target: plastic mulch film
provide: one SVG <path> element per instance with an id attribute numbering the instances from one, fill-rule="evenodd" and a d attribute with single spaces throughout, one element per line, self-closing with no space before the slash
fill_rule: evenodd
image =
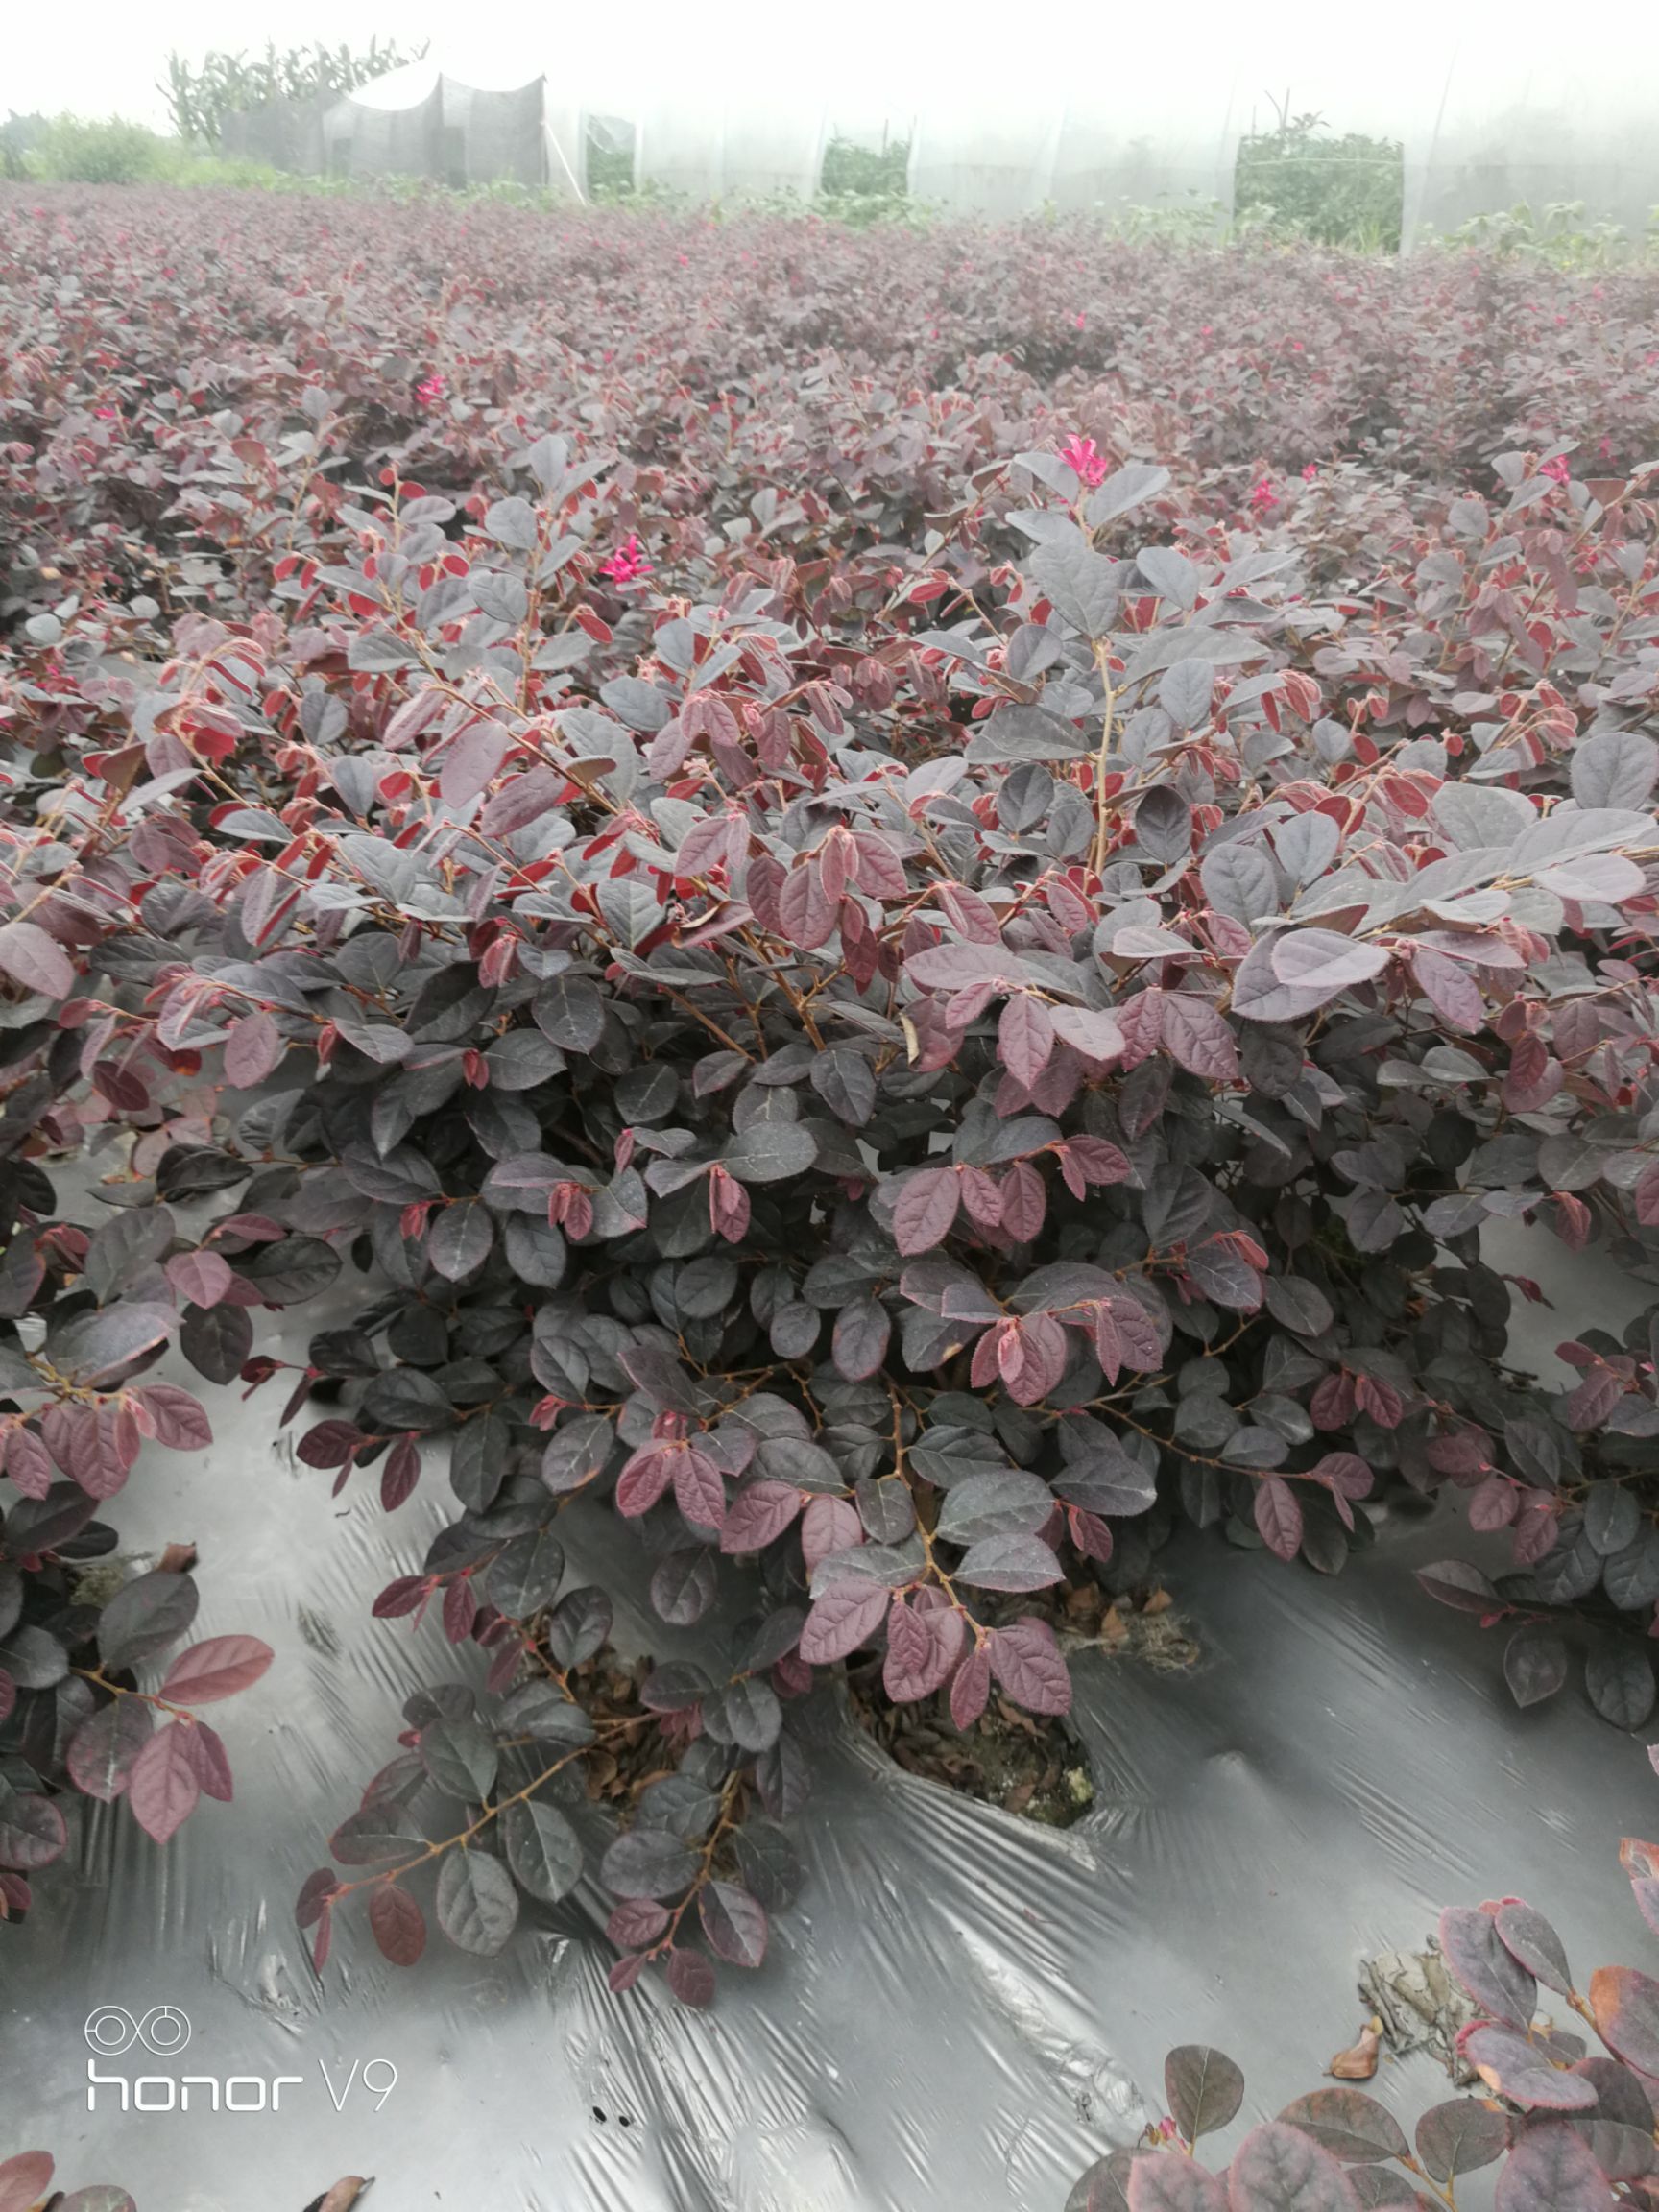
<path id="1" fill-rule="evenodd" d="M 270 1674 L 225 1714 L 236 1799 L 205 1808 L 161 1851 L 116 1807 L 92 1806 L 70 1857 L 43 1877 L 28 1922 L 5 1933 L 4 2141 L 50 2147 L 66 2172 L 120 2179 L 146 2212 L 299 2212 L 342 2174 L 373 2175 L 385 2204 L 533 2212 L 1059 2212 L 1080 2169 L 1139 2131 L 1168 2044 L 1211 2040 L 1246 2065 L 1249 2113 L 1268 2114 L 1310 2086 L 1358 2028 L 1360 1961 L 1420 1949 L 1441 1905 L 1519 1892 L 1554 1916 L 1582 1973 L 1641 1942 L 1616 1856 L 1621 1834 L 1651 1832 L 1659 1792 L 1639 1742 L 1609 1730 L 1574 1693 L 1522 1714 L 1503 1687 L 1498 1641 L 1421 1595 L 1410 1569 L 1464 1543 L 1460 1526 L 1387 1518 L 1377 1545 L 1333 1580 L 1190 1535 L 1160 1557 L 1181 1633 L 1140 1657 L 1082 1654 L 1076 1718 L 1097 1795 L 1082 1820 L 1060 1834 L 902 1774 L 859 1738 L 827 1690 L 812 1708 L 817 1794 L 794 1826 L 808 1878 L 757 1975 L 725 1974 L 711 2012 L 686 2014 L 654 1985 L 613 1999 L 597 1895 L 527 1912 L 501 1958 L 473 1960 L 437 1940 L 411 1972 L 385 1964 L 351 1912 L 320 1985 L 292 1921 L 296 1889 L 393 1745 L 405 1695 L 458 1669 L 436 1630 L 369 1619 L 372 1593 L 415 1565 L 441 1517 L 439 1470 L 389 1519 L 363 1484 L 341 1497 L 272 1436 L 273 1405 L 179 1374 L 207 1402 L 217 1440 L 199 1455 L 147 1453 L 113 1516 L 132 1553 L 190 1538 L 201 1547 L 202 1633 L 256 1632 L 277 1654 Z M 276 2110 L 121 2111 L 118 2079 L 190 2072 L 251 2085 L 288 2077 Z M 89 2058 L 84 2026 L 109 2005 L 137 2018 L 165 2005 L 190 2023 L 184 2056 Z M 1555 1293 L 1563 1311 L 1616 1322 L 1637 1295 L 1584 1265 Z M 615 1573 L 635 1540 L 598 1507 L 571 1530 L 574 1563 Z M 1428 2056 L 1385 2066 L 1371 2087 L 1407 2112 L 1445 2091 Z M 348 1301 L 270 1332 L 258 1348 L 301 1358 L 305 1334 L 349 1315 Z M 1541 1317 L 1539 1356 L 1566 1328 Z"/>

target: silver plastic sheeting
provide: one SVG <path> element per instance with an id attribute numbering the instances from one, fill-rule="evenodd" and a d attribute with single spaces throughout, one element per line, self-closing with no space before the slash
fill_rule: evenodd
<path id="1" fill-rule="evenodd" d="M 1333 1581 L 1189 1536 L 1160 1563 L 1202 1657 L 1189 1671 L 1085 1653 L 1075 1719 L 1096 1774 L 1094 1807 L 1060 1835 L 900 1774 L 858 1738 L 827 1692 L 814 1708 L 818 1794 L 796 1827 L 808 1880 L 758 1975 L 724 1974 L 713 2012 L 685 2014 L 656 1989 L 612 1998 L 596 1895 L 527 1916 L 503 1957 L 480 1961 L 435 1941 L 413 1972 L 387 1966 L 349 1907 L 322 1986 L 291 1920 L 294 1893 L 393 1743 L 407 1692 L 457 1670 L 438 1633 L 368 1619 L 372 1593 L 414 1566 L 442 1515 L 434 1477 L 389 1521 L 362 1485 L 340 1500 L 272 1433 L 275 1406 L 178 1374 L 208 1402 L 217 1441 L 196 1456 L 148 1452 L 113 1514 L 133 1553 L 190 1538 L 202 1549 L 200 1633 L 256 1632 L 276 1648 L 275 1667 L 221 1719 L 237 1778 L 233 1805 L 205 1805 L 163 1852 L 118 1808 L 94 1808 L 73 1857 L 42 1877 L 28 1923 L 7 1933 L 2 2148 L 51 2147 L 66 2178 L 120 2177 L 145 2212 L 297 2212 L 345 2172 L 376 2176 L 375 2203 L 548 2212 L 1060 2212 L 1077 2172 L 1140 2130 L 1168 2044 L 1214 2040 L 1244 2061 L 1257 2115 L 1307 2088 L 1358 2027 L 1357 1967 L 1378 1949 L 1418 1947 L 1441 1904 L 1520 1892 L 1555 1917 L 1579 1968 L 1638 1956 L 1641 1937 L 1616 1861 L 1620 1835 L 1653 1831 L 1659 1796 L 1642 1746 L 1595 1719 L 1576 1693 L 1521 1714 L 1502 1687 L 1497 1641 L 1421 1596 L 1410 1569 L 1462 1543 L 1445 1522 L 1389 1517 L 1377 1546 Z M 1585 1258 L 1567 1270 L 1523 1350 L 1544 1366 L 1572 1327 L 1619 1322 L 1642 1295 Z M 90 2059 L 84 2025 L 111 2005 L 137 2019 L 164 2005 L 190 2022 L 186 2053 Z M 115 2076 L 155 2105 L 185 2072 L 238 2081 L 237 2104 L 281 2075 L 280 2109 L 122 2109 Z M 1372 2084 L 1407 2111 L 1444 2088 L 1425 2057 Z M 633 1538 L 599 1510 L 575 1533 L 613 1569 Z M 303 1333 L 286 1322 L 258 1348 L 301 1357 Z M 1539 1273 L 1538 1238 L 1492 1257 Z"/>

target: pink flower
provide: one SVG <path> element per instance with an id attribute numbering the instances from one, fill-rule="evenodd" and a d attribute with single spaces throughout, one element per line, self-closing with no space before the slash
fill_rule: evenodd
<path id="1" fill-rule="evenodd" d="M 1070 468 L 1086 487 L 1093 489 L 1103 481 L 1108 471 L 1107 460 L 1098 451 L 1093 440 L 1073 434 L 1069 444 L 1059 449 L 1059 458 Z"/>
<path id="2" fill-rule="evenodd" d="M 1301 473 L 1304 480 L 1310 481 L 1316 479 L 1318 472 L 1318 465 L 1310 461 L 1303 467 Z"/>
<path id="3" fill-rule="evenodd" d="M 636 534 L 631 532 L 624 545 L 602 565 L 600 573 L 617 584 L 627 584 L 652 572 L 652 565 L 645 556 Z"/>
<path id="4" fill-rule="evenodd" d="M 1610 437 L 1604 435 L 1599 442 L 1598 451 L 1600 458 L 1611 462 L 1614 454 L 1614 449 Z"/>
<path id="5" fill-rule="evenodd" d="M 1075 326 L 1079 329 L 1085 328 L 1086 319 L 1084 311 L 1078 311 L 1074 317 Z"/>
<path id="6" fill-rule="evenodd" d="M 1280 503 L 1270 477 L 1265 473 L 1252 486 L 1249 495 L 1249 504 L 1258 519 L 1264 518 L 1268 513 Z"/>
<path id="7" fill-rule="evenodd" d="M 1559 456 L 1542 465 L 1541 474 L 1558 484 L 1567 484 L 1570 480 L 1570 469 L 1565 456 Z"/>
<path id="8" fill-rule="evenodd" d="M 442 375 L 433 371 L 416 387 L 416 397 L 419 403 L 426 407 L 433 407 L 440 403 L 445 396 L 445 381 Z"/>
<path id="9" fill-rule="evenodd" d="M 101 406 L 94 411 L 99 420 L 116 420 L 118 415 L 118 410 L 112 406 Z"/>

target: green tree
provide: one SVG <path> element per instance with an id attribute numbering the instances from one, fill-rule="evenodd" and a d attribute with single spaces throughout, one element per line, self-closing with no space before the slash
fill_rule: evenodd
<path id="1" fill-rule="evenodd" d="M 1287 100 L 1275 128 L 1247 135 L 1240 143 L 1236 166 L 1235 207 L 1238 218 L 1262 228 L 1324 244 L 1397 252 L 1400 244 L 1404 191 L 1403 147 L 1401 142 L 1354 132 L 1334 137 L 1318 114 L 1289 115 Z"/>
<path id="2" fill-rule="evenodd" d="M 426 42 L 407 53 L 394 40 L 372 39 L 366 52 L 353 53 L 348 45 L 294 47 L 281 52 L 271 41 L 262 60 L 250 61 L 242 51 L 209 50 L 194 67 L 176 50 L 169 52 L 166 78 L 158 83 L 179 137 L 197 144 L 217 145 L 225 115 L 278 99 L 301 101 L 322 94 L 346 95 L 364 84 L 424 57 Z"/>

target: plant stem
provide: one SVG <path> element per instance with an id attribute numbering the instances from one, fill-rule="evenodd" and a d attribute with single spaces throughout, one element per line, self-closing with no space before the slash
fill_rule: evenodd
<path id="1" fill-rule="evenodd" d="M 1094 785 L 1095 833 L 1092 858 L 1093 873 L 1097 877 L 1102 873 L 1108 838 L 1105 788 L 1108 757 L 1111 750 L 1115 706 L 1115 694 L 1111 676 L 1109 651 L 1106 640 L 1094 640 L 1094 657 L 1104 688 L 1103 732 L 1096 758 Z"/>

